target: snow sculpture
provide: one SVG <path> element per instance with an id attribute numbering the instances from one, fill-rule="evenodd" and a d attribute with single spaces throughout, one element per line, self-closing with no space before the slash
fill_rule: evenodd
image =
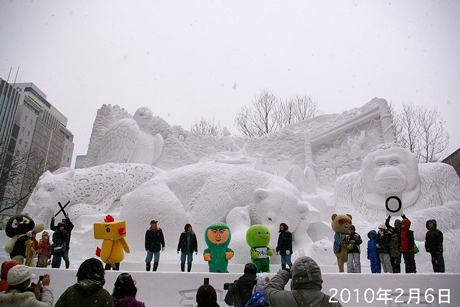
<path id="1" fill-rule="evenodd" d="M 153 117 L 152 111 L 146 107 L 141 107 L 135 113 L 133 119 L 128 118 L 119 120 L 112 124 L 105 133 L 101 141 L 100 151 L 97 160 L 97 165 L 101 165 L 107 163 L 141 163 L 151 165 L 157 160 L 161 153 L 164 143 L 162 135 L 157 133 L 155 136 L 151 135 L 149 130 Z"/>
<path id="2" fill-rule="evenodd" d="M 444 163 L 431 163 L 417 164 L 413 155 L 408 150 L 401 148 L 394 144 L 384 144 L 375 148 L 364 160 L 362 170 L 357 172 L 347 174 L 340 177 L 336 180 L 335 188 L 336 210 L 342 212 L 350 212 L 353 216 L 354 224 L 370 229 L 385 221 L 386 215 L 384 193 L 389 191 L 394 192 L 398 191 L 402 192 L 403 211 L 412 222 L 411 228 L 417 241 L 423 241 L 426 231 L 425 225 L 427 220 L 434 219 L 441 221 L 439 227 L 444 233 L 444 240 L 445 254 L 454 257 L 459 251 L 456 242 L 460 234 L 460 229 L 458 221 L 460 217 L 460 180 L 452 166 Z M 460 263 L 448 263 L 446 270 L 452 272 L 460 272 Z"/>
<path id="3" fill-rule="evenodd" d="M 100 213 L 106 212 L 112 205 L 114 201 L 118 199 L 123 195 L 133 190 L 157 174 L 161 171 L 152 166 L 147 165 L 130 163 L 126 164 L 119 164 L 110 163 L 86 169 L 75 169 L 61 168 L 53 173 L 45 172 L 40 178 L 23 212 L 29 212 L 37 220 L 46 222 L 48 224 L 54 213 L 59 210 L 58 202 L 65 203 L 70 200 L 67 211 L 73 219 L 83 214 Z"/>
<path id="4" fill-rule="evenodd" d="M 369 208 L 380 210 L 385 201 L 385 193 L 402 193 L 402 199 L 404 208 L 408 208 L 414 204 L 418 198 L 420 193 L 420 180 L 418 167 L 416 157 L 408 150 L 398 147 L 393 144 L 387 144 L 378 147 L 372 152 L 364 158 L 362 167 L 364 186 L 364 201 Z"/>
<path id="5" fill-rule="evenodd" d="M 308 203 L 302 200 L 300 192 L 291 184 L 283 178 L 244 167 L 212 162 L 194 164 L 160 174 L 142 185 L 122 198 L 123 207 L 118 219 L 125 220 L 130 231 L 127 238 L 134 250 L 143 251 L 143 238 L 135 234 L 142 233 L 144 228 L 148 226 L 150 220 L 154 218 L 162 224 L 166 242 L 175 242 L 186 223 L 191 223 L 196 233 L 203 233 L 209 224 L 217 221 L 225 223 L 232 229 L 232 244 L 231 248 L 235 250 L 235 263 L 246 263 L 250 261 L 246 243 L 246 231 L 252 224 L 264 224 L 271 232 L 276 233 L 281 222 L 289 223 L 290 231 L 294 233 L 300 224 L 307 224 Z M 308 239 L 308 235 L 304 232 L 299 238 L 298 243 L 302 244 L 302 239 Z M 198 246 L 206 246 L 202 236 L 197 236 L 199 240 Z"/>
<path id="6" fill-rule="evenodd" d="M 365 131 L 361 131 L 359 136 L 353 137 L 348 136 L 348 145 L 350 149 L 350 151 L 348 154 L 349 157 L 353 159 L 362 159 L 363 157 L 364 152 L 361 147 L 362 147 L 366 140 Z"/>

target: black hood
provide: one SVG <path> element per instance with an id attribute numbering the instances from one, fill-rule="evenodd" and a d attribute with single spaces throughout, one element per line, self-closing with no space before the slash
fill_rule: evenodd
<path id="1" fill-rule="evenodd" d="M 426 228 L 429 230 L 433 230 L 437 229 L 437 223 L 435 219 L 431 219 L 427 221 L 426 224 Z M 429 222 L 432 222 L 434 224 L 434 228 L 432 229 L 429 228 L 428 225 Z"/>
<path id="2" fill-rule="evenodd" d="M 244 274 L 256 275 L 257 273 L 257 267 L 255 263 L 247 263 L 245 266 L 244 270 Z"/>

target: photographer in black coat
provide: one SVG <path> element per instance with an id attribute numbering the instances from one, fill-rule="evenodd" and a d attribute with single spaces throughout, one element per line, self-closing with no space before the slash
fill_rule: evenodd
<path id="1" fill-rule="evenodd" d="M 251 297 L 253 289 L 256 283 L 257 273 L 257 268 L 256 264 L 252 263 L 246 263 L 244 270 L 244 275 L 243 275 L 231 285 L 230 285 L 227 293 L 225 297 L 225 303 L 230 306 L 240 307 L 244 307 Z M 224 284 L 224 289 L 226 288 Z"/>

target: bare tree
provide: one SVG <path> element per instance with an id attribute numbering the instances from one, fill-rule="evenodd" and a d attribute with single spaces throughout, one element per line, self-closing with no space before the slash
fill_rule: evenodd
<path id="1" fill-rule="evenodd" d="M 278 119 L 280 127 L 283 127 L 287 125 L 305 120 L 316 116 L 322 114 L 316 102 L 313 101 L 310 96 L 304 96 L 298 95 L 285 100 L 279 105 Z"/>
<path id="2" fill-rule="evenodd" d="M 436 162 L 442 157 L 449 145 L 449 135 L 444 129 L 445 122 L 436 108 L 429 108 L 424 106 L 403 104 L 401 112 L 394 112 L 394 119 L 396 130 L 396 139 L 402 146 L 408 149 L 416 155 L 419 162 L 423 163 Z"/>
<path id="3" fill-rule="evenodd" d="M 201 121 L 196 121 L 194 125 L 192 126 L 191 127 L 190 132 L 194 134 L 211 135 L 217 137 L 222 137 L 223 135 L 223 128 L 221 128 L 219 124 L 215 124 L 214 119 L 207 119 L 203 117 L 199 120 Z"/>
<path id="4" fill-rule="evenodd" d="M 316 103 L 310 97 L 298 95 L 289 99 L 283 100 L 278 99 L 274 94 L 263 89 L 259 96 L 255 96 L 249 106 L 243 106 L 235 119 L 238 130 L 244 135 L 249 137 L 260 136 L 277 131 L 287 125 L 294 123 L 319 115 L 320 111 Z"/>
<path id="5" fill-rule="evenodd" d="M 46 163 L 46 157 L 38 154 L 38 152 L 27 151 L 25 152 L 17 152 L 12 156 L 5 153 L 1 153 L 6 156 L 0 173 L 0 213 L 10 213 L 14 214 L 18 212 L 23 208 L 36 185 L 40 177 L 46 169 L 54 170 L 56 167 Z M 11 209 L 15 209 L 13 213 L 12 213 Z"/>

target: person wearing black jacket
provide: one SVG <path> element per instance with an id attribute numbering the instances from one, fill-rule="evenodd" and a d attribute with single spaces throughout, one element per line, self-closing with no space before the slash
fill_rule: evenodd
<path id="1" fill-rule="evenodd" d="M 52 247 L 61 247 L 62 252 L 60 251 L 55 253 L 56 249 L 57 248 L 52 248 L 52 256 L 53 254 L 51 265 L 52 268 L 59 268 L 61 264 L 61 260 L 65 255 L 66 251 L 68 251 L 68 247 L 67 245 L 69 241 L 69 236 L 67 232 L 66 230 L 65 232 L 65 225 L 62 223 L 58 223 L 57 227 L 55 228 L 56 230 L 53 234 L 53 242 Z M 66 261 L 66 268 L 68 268 L 68 261 Z"/>
<path id="2" fill-rule="evenodd" d="M 284 223 L 281 223 L 279 229 L 279 233 L 278 242 L 276 248 L 276 252 L 280 254 L 281 256 L 281 266 L 284 271 L 285 269 L 288 264 L 290 269 L 292 266 L 291 258 L 292 254 L 292 235 L 288 230 L 288 225 Z"/>
<path id="3" fill-rule="evenodd" d="M 385 273 L 389 273 L 393 272 L 393 270 L 390 259 L 391 243 L 391 235 L 386 229 L 385 225 L 383 223 L 378 227 L 379 229 L 376 239 L 376 244 L 379 255 L 379 258 Z"/>
<path id="4" fill-rule="evenodd" d="M 239 279 L 234 281 L 233 285 L 231 285 L 225 297 L 225 303 L 230 306 L 240 307 L 244 307 L 251 297 L 252 296 L 252 292 L 257 280 L 257 268 L 256 264 L 252 263 L 246 263 L 244 270 L 244 274 Z"/>
<path id="5" fill-rule="evenodd" d="M 64 225 L 64 230 L 67 234 L 66 248 L 63 256 L 61 257 L 65 260 L 66 269 L 68 269 L 70 265 L 69 256 L 71 233 L 74 227 L 74 226 L 70 219 L 67 215 L 65 215 L 65 219 L 62 219 L 62 222 L 57 225 L 62 224 Z M 56 226 L 55 227 L 55 222 L 54 215 L 51 220 L 50 227 L 51 231 L 55 231 L 60 227 Z M 54 234 L 53 236 L 53 242 L 54 240 Z M 59 262 L 59 267 L 60 265 L 60 260 Z"/>
<path id="6" fill-rule="evenodd" d="M 360 254 L 360 244 L 362 244 L 362 240 L 359 234 L 355 230 L 355 226 L 351 225 L 349 228 L 349 232 L 345 238 L 344 243 L 347 247 L 348 256 L 347 267 L 347 273 L 353 273 L 353 265 L 354 263 L 355 273 L 361 273 Z"/>
<path id="7" fill-rule="evenodd" d="M 151 227 L 146 231 L 145 238 L 145 249 L 147 253 L 147 256 L 145 260 L 146 264 L 146 271 L 150 271 L 151 263 L 153 257 L 154 261 L 153 271 L 157 271 L 160 255 L 160 250 L 164 251 L 165 247 L 164 235 L 161 228 L 157 227 L 158 221 L 152 220 L 150 223 Z"/>
<path id="8" fill-rule="evenodd" d="M 193 258 L 193 252 L 197 253 L 198 249 L 198 245 L 195 232 L 194 234 L 191 224 L 186 224 L 184 228 L 184 232 L 181 233 L 179 241 L 177 248 L 178 255 L 181 250 L 181 271 L 184 272 L 185 270 L 185 261 L 187 257 L 187 271 L 190 272 L 191 270 Z"/>
<path id="9" fill-rule="evenodd" d="M 437 223 L 435 219 L 431 219 L 426 222 L 426 227 L 428 230 L 425 237 L 425 250 L 431 254 L 432 261 L 433 271 L 443 273 L 445 272 L 445 265 L 443 255 L 443 234 L 437 227 Z"/>
<path id="10" fill-rule="evenodd" d="M 402 222 L 399 218 L 394 221 L 394 228 L 390 224 L 391 215 L 390 214 L 386 220 L 385 225 L 391 235 L 393 243 L 392 246 L 390 258 L 391 264 L 393 268 L 393 273 L 401 273 L 401 259 L 402 255 L 401 250 L 401 242 Z M 404 215 L 402 215 L 403 220 L 408 218 Z"/>

